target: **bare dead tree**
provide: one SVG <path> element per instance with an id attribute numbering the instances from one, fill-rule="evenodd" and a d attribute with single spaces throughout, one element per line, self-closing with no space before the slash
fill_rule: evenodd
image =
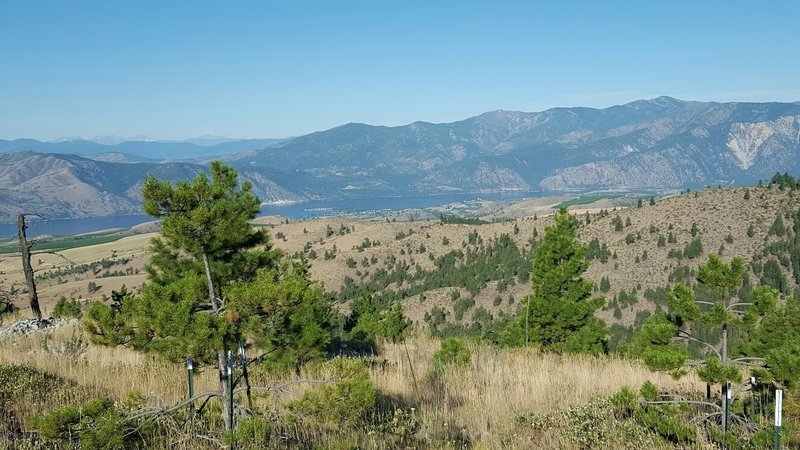
<path id="1" fill-rule="evenodd" d="M 31 308 L 37 319 L 42 320 L 42 313 L 39 304 L 34 275 L 34 272 L 31 265 L 31 245 L 28 241 L 26 235 L 26 230 L 25 215 L 39 215 L 35 214 L 20 214 L 18 217 L 18 234 L 24 274 L 29 294 L 30 304 Z"/>

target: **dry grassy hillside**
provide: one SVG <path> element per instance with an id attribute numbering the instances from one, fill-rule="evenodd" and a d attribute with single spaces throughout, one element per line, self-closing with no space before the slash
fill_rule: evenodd
<path id="1" fill-rule="evenodd" d="M 638 303 L 623 309 L 623 317 L 615 320 L 610 309 L 599 313 L 611 322 L 631 323 L 637 310 L 652 310 L 654 305 L 642 296 L 645 289 L 668 286 L 670 275 L 678 265 L 694 269 L 705 261 L 708 252 L 721 253 L 725 259 L 740 255 L 747 261 L 768 242 L 778 239 L 767 234 L 777 215 L 785 215 L 800 210 L 800 200 L 792 191 L 763 188 L 734 188 L 730 189 L 710 189 L 658 199 L 653 206 L 645 200 L 642 206 L 622 209 L 606 209 L 607 215 L 602 218 L 597 204 L 584 205 L 573 210 L 584 225 L 580 230 L 580 238 L 586 244 L 596 238 L 613 256 L 607 262 L 593 261 L 586 276 L 598 284 L 606 276 L 612 289 L 603 295 L 610 301 L 622 290 L 638 292 Z M 333 218 L 277 225 L 273 230 L 277 245 L 291 254 L 312 248 L 318 257 L 311 261 L 311 275 L 324 283 L 328 290 L 338 290 L 346 276 L 358 280 L 385 264 L 390 257 L 405 261 L 408 266 L 432 269 L 434 258 L 454 249 L 475 247 L 467 243 L 469 232 L 477 232 L 484 242 L 507 233 L 521 249 L 530 250 L 534 228 L 540 236 L 550 221 L 549 217 L 525 217 L 514 221 L 479 225 L 463 225 L 443 224 L 438 221 L 408 222 L 367 222 Z M 529 283 L 511 285 L 506 292 L 498 292 L 496 282 L 491 282 L 475 299 L 474 312 L 480 305 L 491 311 L 514 311 L 517 307 L 506 300 L 510 296 L 517 301 L 530 291 Z M 407 314 L 416 322 L 435 306 L 452 310 L 451 288 L 441 288 L 407 300 L 404 306 Z M 697 257 L 677 259 L 668 257 L 669 251 L 682 250 L 695 238 L 700 239 L 704 251 Z M 612 221 L 618 216 L 624 225 L 621 231 L 616 231 Z M 335 259 L 324 260 L 324 252 L 333 252 L 335 246 Z M 365 238 L 381 245 L 364 248 Z M 499 294 L 504 301 L 496 307 L 493 301 Z M 697 224 L 696 237 L 691 234 L 692 224 Z M 674 235 L 676 242 L 668 243 L 669 232 Z M 664 237 L 665 245 L 658 247 L 659 236 Z M 586 212 L 590 213 L 590 224 L 585 224 Z M 471 316 L 469 311 L 462 320 L 468 322 Z M 791 227 L 792 220 L 784 218 L 787 227 Z M 744 199 L 746 190 L 750 190 L 750 199 Z M 335 233 L 326 237 L 328 227 Z M 748 229 L 752 224 L 752 236 L 748 236 Z M 752 272 L 751 281 L 758 282 Z"/>
<path id="2" fill-rule="evenodd" d="M 612 288 L 604 295 L 609 302 L 622 290 L 638 289 L 638 302 L 622 309 L 622 318 L 613 318 L 611 308 L 600 313 L 607 321 L 631 324 L 637 311 L 653 309 L 654 305 L 643 297 L 644 289 L 669 285 L 669 275 L 679 266 L 696 267 L 704 261 L 707 253 L 722 251 L 723 257 L 742 256 L 747 261 L 769 241 L 768 231 L 777 216 L 800 210 L 800 201 L 793 191 L 751 187 L 749 200 L 744 199 L 746 188 L 711 189 L 659 199 L 652 206 L 645 200 L 640 208 L 608 209 L 604 218 L 598 211 L 614 204 L 607 201 L 576 207 L 575 214 L 583 222 L 590 211 L 590 223 L 581 227 L 579 236 L 587 244 L 595 238 L 617 256 L 604 263 L 593 261 L 586 276 L 598 284 L 606 276 Z M 269 226 L 274 244 L 290 255 L 303 254 L 310 259 L 312 278 L 321 281 L 329 291 L 338 291 L 348 277 L 358 284 L 393 261 L 409 268 L 409 272 L 434 269 L 433 260 L 451 251 L 474 249 L 505 234 L 512 238 L 521 251 L 529 253 L 535 229 L 540 239 L 551 219 L 541 216 L 555 205 L 533 202 L 527 211 L 524 203 L 506 205 L 503 209 L 490 208 L 492 217 L 519 216 L 528 211 L 532 215 L 511 221 L 479 225 L 444 224 L 439 221 L 389 222 L 385 220 L 368 221 L 339 217 L 289 222 L 277 217 L 261 218 L 256 222 L 261 226 Z M 136 287 L 146 280 L 141 270 L 147 259 L 147 244 L 151 235 L 139 235 L 104 244 L 62 251 L 60 256 L 44 254 L 33 257 L 37 273 L 46 277 L 39 282 L 44 310 L 49 310 L 58 297 L 102 298 L 121 286 Z M 465 313 L 462 321 L 469 324 L 473 313 L 481 307 L 494 314 L 515 311 L 518 303 L 530 290 L 530 284 L 513 281 L 498 290 L 498 281 L 492 281 L 474 297 L 476 304 Z M 406 314 L 421 325 L 424 315 L 435 306 L 449 311 L 453 320 L 453 291 L 458 290 L 463 298 L 470 294 L 457 287 L 444 287 L 403 300 Z M 6 288 L 23 286 L 18 257 L 0 256 L 0 284 Z M 703 248 L 702 254 L 692 259 L 668 258 L 669 251 L 682 250 L 693 238 L 690 231 L 695 223 Z M 94 264 L 85 270 L 54 276 L 52 271 L 78 264 Z M 658 247 L 659 236 L 666 238 L 671 231 L 677 242 Z M 625 226 L 617 232 L 612 221 L 618 216 Z M 25 295 L 19 295 L 17 303 L 24 308 L 27 302 Z M 97 266 L 104 259 L 114 264 L 106 268 Z M 470 243 L 470 233 L 477 233 L 477 243 Z M 98 289 L 90 293 L 89 282 L 96 284 Z M 786 226 L 791 228 L 793 221 L 785 219 Z M 393 283 L 388 289 L 402 288 Z M 793 277 L 786 276 L 793 288 Z M 752 224 L 752 237 L 747 231 Z"/>
<path id="3" fill-rule="evenodd" d="M 37 280 L 37 289 L 42 307 L 45 313 L 51 310 L 57 299 L 62 296 L 80 299 L 100 299 L 121 288 L 123 284 L 130 288 L 141 286 L 146 280 L 146 276 L 142 270 L 148 258 L 147 247 L 153 234 L 142 234 L 123 238 L 113 242 L 65 250 L 54 253 L 35 253 L 32 262 Z M 30 315 L 20 257 L 15 255 L 0 255 L 0 286 L 7 290 L 18 291 L 15 301 L 24 317 Z M 88 288 L 91 281 L 97 286 L 93 291 Z"/>

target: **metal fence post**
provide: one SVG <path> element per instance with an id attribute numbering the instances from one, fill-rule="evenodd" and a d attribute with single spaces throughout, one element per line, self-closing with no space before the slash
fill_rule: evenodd
<path id="1" fill-rule="evenodd" d="M 755 392 L 757 383 L 755 377 L 750 377 L 751 391 L 751 419 L 755 424 L 756 420 L 756 405 L 755 407 L 756 399 L 756 394 Z"/>
<path id="2" fill-rule="evenodd" d="M 240 363 L 243 372 L 242 375 L 245 382 L 246 389 L 247 407 L 252 409 L 251 386 L 249 380 L 248 368 L 247 367 L 248 363 L 245 351 L 244 343 L 240 341 L 239 344 L 239 351 Z"/>
<path id="3" fill-rule="evenodd" d="M 234 417 L 233 378 L 233 361 L 232 352 L 228 349 L 227 356 L 227 375 L 228 381 L 227 385 L 229 392 L 228 391 L 229 409 L 229 422 L 232 430 L 234 427 Z"/>
<path id="4" fill-rule="evenodd" d="M 188 391 L 189 399 L 192 399 L 194 396 L 193 373 L 193 361 L 191 357 L 188 357 L 186 362 L 188 375 Z M 189 407 L 190 409 L 190 415 L 193 417 L 195 414 L 195 406 L 194 401 L 190 401 Z"/>
<path id="5" fill-rule="evenodd" d="M 775 395 L 775 425 L 774 450 L 781 450 L 781 441 L 782 409 L 782 390 L 776 390 Z"/>

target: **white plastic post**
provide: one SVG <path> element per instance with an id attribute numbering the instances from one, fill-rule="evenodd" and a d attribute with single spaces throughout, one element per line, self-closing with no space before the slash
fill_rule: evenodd
<path id="1" fill-rule="evenodd" d="M 775 431 L 774 450 L 780 450 L 781 446 L 781 436 L 782 414 L 782 390 L 776 390 L 775 395 Z"/>

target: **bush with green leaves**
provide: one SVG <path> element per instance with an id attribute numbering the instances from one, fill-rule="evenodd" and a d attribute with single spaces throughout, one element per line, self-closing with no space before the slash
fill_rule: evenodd
<path id="1" fill-rule="evenodd" d="M 53 312 L 53 316 L 57 318 L 79 318 L 81 315 L 81 311 L 82 309 L 80 304 L 77 300 L 73 299 L 67 300 L 65 296 L 60 297 L 55 306 Z"/>
<path id="2" fill-rule="evenodd" d="M 245 450 L 256 450 L 270 447 L 270 441 L 273 431 L 271 424 L 263 416 L 251 416 L 239 420 L 236 428 L 225 433 L 224 438 L 224 442 L 229 448 L 233 448 Z"/>
<path id="3" fill-rule="evenodd" d="M 45 442 L 71 446 L 78 445 L 84 450 L 128 449 L 139 448 L 146 443 L 146 437 L 147 427 L 132 423 L 116 408 L 110 399 L 96 399 L 78 407 L 69 406 L 57 409 L 45 414 L 34 416 L 32 420 L 32 427 L 38 431 Z"/>
<path id="4" fill-rule="evenodd" d="M 18 309 L 14 304 L 10 296 L 5 294 L 3 291 L 0 291 L 0 318 L 7 315 L 12 313 Z"/>
<path id="5" fill-rule="evenodd" d="M 363 361 L 354 359 L 342 358 L 336 358 L 322 364 L 321 371 L 329 371 L 333 378 L 330 384 L 325 384 L 320 388 L 307 391 L 298 399 L 290 402 L 286 405 L 294 420 L 300 423 L 307 422 L 316 425 L 334 428 L 345 427 L 354 427 L 371 411 L 375 409 L 377 391 L 369 376 L 369 372 Z"/>
<path id="6" fill-rule="evenodd" d="M 344 326 L 344 330 L 353 343 L 372 344 L 376 338 L 382 338 L 394 343 L 399 342 L 404 338 L 411 326 L 411 321 L 405 316 L 401 302 L 394 302 L 387 307 L 383 306 L 375 296 L 365 292 L 357 299 L 351 303 L 351 313 Z"/>
<path id="7" fill-rule="evenodd" d="M 769 421 L 757 420 L 746 425 L 739 421 L 731 421 L 727 433 L 721 425 L 710 419 L 719 416 L 719 405 L 716 410 L 704 397 L 688 398 L 672 394 L 661 394 L 656 386 L 648 381 L 640 389 L 638 394 L 625 387 L 610 397 L 609 402 L 617 419 L 624 420 L 630 418 L 660 436 L 674 446 L 682 448 L 696 448 L 716 447 L 734 449 L 772 448 L 774 433 Z M 784 442 L 790 449 L 795 447 L 794 427 L 793 420 L 784 420 Z M 741 414 L 741 409 L 745 406 L 742 402 L 734 401 L 732 408 Z"/>
<path id="8" fill-rule="evenodd" d="M 454 313 L 454 317 L 456 321 L 461 321 L 465 313 L 475 305 L 475 300 L 471 297 L 466 298 L 459 298 L 456 302 L 453 307 Z"/>
<path id="9" fill-rule="evenodd" d="M 694 239 L 684 247 L 683 254 L 683 258 L 693 259 L 701 255 L 703 251 L 702 243 L 699 237 Z"/>
<path id="10" fill-rule="evenodd" d="M 467 346 L 459 339 L 450 337 L 441 342 L 440 347 L 433 355 L 433 363 L 435 368 L 442 368 L 448 365 L 459 366 L 468 365 L 471 361 L 471 352 Z"/>

